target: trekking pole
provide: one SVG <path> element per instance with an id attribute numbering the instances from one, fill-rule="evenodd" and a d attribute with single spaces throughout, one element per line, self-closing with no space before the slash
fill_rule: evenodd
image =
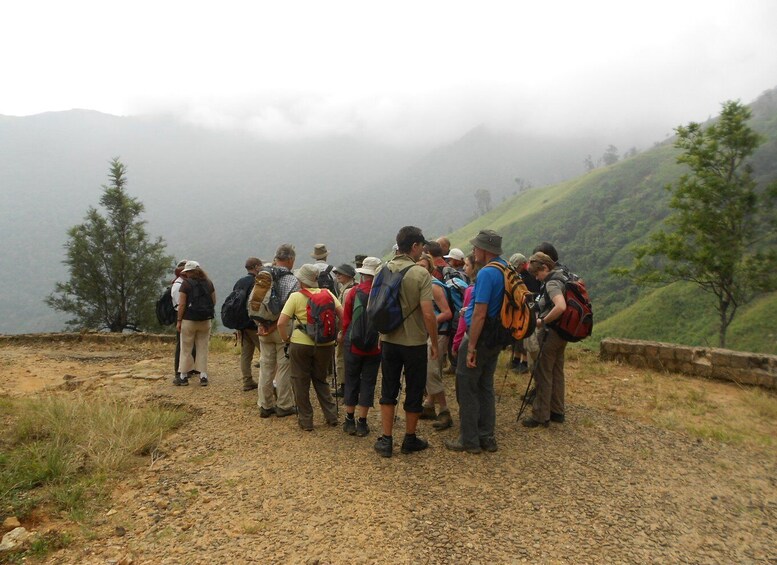
<path id="1" fill-rule="evenodd" d="M 526 390 L 522 398 L 522 402 L 517 415 L 516 421 L 519 421 L 525 409 L 529 402 L 527 398 L 529 394 L 529 391 L 532 381 L 535 380 L 534 375 L 541 358 L 547 336 L 547 330 L 545 330 L 542 341 L 540 345 L 537 357 L 532 367 L 527 384 Z"/>
<path id="2" fill-rule="evenodd" d="M 339 419 L 339 400 L 337 394 L 337 362 L 336 345 L 333 350 L 332 358 L 333 368 L 333 373 L 335 393 L 336 413 Z"/>

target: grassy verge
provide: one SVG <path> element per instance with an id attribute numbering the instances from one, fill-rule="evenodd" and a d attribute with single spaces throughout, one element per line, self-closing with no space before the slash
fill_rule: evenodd
<path id="1" fill-rule="evenodd" d="M 0 516 L 15 516 L 24 522 L 37 511 L 54 512 L 80 524 L 88 524 L 91 515 L 105 500 L 110 479 L 138 462 L 136 457 L 152 455 L 164 435 L 182 424 L 189 417 L 184 411 L 153 405 L 132 405 L 125 400 L 109 397 L 49 396 L 35 399 L 2 400 L 4 426 L 0 432 Z M 49 547 L 56 548 L 66 543 L 67 539 L 47 540 L 42 538 L 34 542 L 27 550 L 37 554 Z"/>

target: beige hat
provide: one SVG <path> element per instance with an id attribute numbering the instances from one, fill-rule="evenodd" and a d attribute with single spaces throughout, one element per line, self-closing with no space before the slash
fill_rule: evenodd
<path id="1" fill-rule="evenodd" d="M 520 267 L 524 265 L 527 261 L 526 257 L 520 253 L 515 253 L 510 257 L 509 262 L 513 267 Z"/>
<path id="2" fill-rule="evenodd" d="M 449 250 L 449 254 L 444 256 L 445 259 L 452 259 L 461 261 L 465 261 L 465 256 L 461 249 L 453 248 Z"/>
<path id="3" fill-rule="evenodd" d="M 313 254 L 312 252 L 311 257 L 317 260 L 326 259 L 328 255 L 328 251 L 326 245 L 319 243 L 320 244 L 315 244 Z"/>
<path id="4" fill-rule="evenodd" d="M 293 273 L 300 282 L 308 287 L 318 288 L 318 277 L 320 270 L 314 264 L 304 264 Z"/>
<path id="5" fill-rule="evenodd" d="M 182 271 L 183 272 L 191 271 L 196 269 L 200 267 L 200 264 L 197 262 L 192 260 L 188 260 L 190 261 L 187 261 Z"/>
<path id="6" fill-rule="evenodd" d="M 381 260 L 376 257 L 366 257 L 363 261 L 362 267 L 357 268 L 355 272 L 366 275 L 375 276 L 377 270 L 381 264 Z"/>

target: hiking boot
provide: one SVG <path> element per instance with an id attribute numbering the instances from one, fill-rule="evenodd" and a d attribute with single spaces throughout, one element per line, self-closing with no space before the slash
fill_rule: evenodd
<path id="1" fill-rule="evenodd" d="M 293 406 L 289 408 L 285 409 L 276 406 L 274 410 L 275 415 L 279 418 L 290 416 L 296 413 L 296 407 Z"/>
<path id="2" fill-rule="evenodd" d="M 482 452 L 480 446 L 464 446 L 460 438 L 455 439 L 457 440 L 444 440 L 444 446 L 451 451 L 462 452 L 466 451 L 466 452 L 474 454 L 478 454 Z"/>
<path id="3" fill-rule="evenodd" d="M 382 457 L 391 457 L 393 450 L 393 438 L 382 435 L 378 437 L 378 438 L 374 446 L 375 451 Z"/>
<path id="4" fill-rule="evenodd" d="M 333 427 L 335 427 L 339 425 L 339 420 L 333 420 L 331 421 L 327 421 L 327 425 Z"/>
<path id="5" fill-rule="evenodd" d="M 550 421 L 557 423 L 564 423 L 565 421 L 565 415 L 561 413 L 557 413 L 551 412 L 550 417 Z"/>
<path id="6" fill-rule="evenodd" d="M 173 381 L 174 386 L 188 386 L 189 384 L 188 380 L 188 376 L 181 376 L 181 374 L 176 374 Z"/>
<path id="7" fill-rule="evenodd" d="M 410 453 L 424 450 L 428 448 L 428 442 L 413 435 L 405 435 L 401 447 L 401 453 L 406 454 Z"/>
<path id="8" fill-rule="evenodd" d="M 487 437 L 489 438 L 484 438 L 480 440 L 480 446 L 484 451 L 491 452 L 497 452 L 498 448 L 496 441 L 494 437 Z"/>
<path id="9" fill-rule="evenodd" d="M 199 379 L 200 385 L 201 386 L 208 386 L 209 383 L 207 375 L 201 374 Z"/>
<path id="10" fill-rule="evenodd" d="M 530 417 L 523 419 L 522 424 L 523 426 L 529 428 L 545 427 L 545 428 L 549 427 L 549 421 L 540 422 Z"/>
<path id="11" fill-rule="evenodd" d="M 370 429 L 366 421 L 356 420 L 356 428 L 355 435 L 358 437 L 364 437 L 370 434 Z"/>
<path id="12" fill-rule="evenodd" d="M 258 388 L 258 383 L 252 380 L 252 381 L 244 383 L 243 387 L 243 391 L 246 392 L 250 391 L 255 390 Z"/>
<path id="13" fill-rule="evenodd" d="M 451 411 L 447 409 L 443 409 L 439 414 L 436 420 L 432 425 L 435 430 L 440 431 L 450 428 L 453 424 L 450 412 Z"/>
<path id="14" fill-rule="evenodd" d="M 274 407 L 270 408 L 266 408 L 260 407 L 260 418 L 268 418 L 274 414 L 276 413 L 276 409 Z"/>
<path id="15" fill-rule="evenodd" d="M 437 415 L 434 406 L 423 406 L 423 409 L 418 419 L 425 420 L 437 420 Z"/>
<path id="16" fill-rule="evenodd" d="M 312 424 L 300 424 L 300 428 L 304 431 L 309 432 L 313 431 L 314 428 Z"/>
<path id="17" fill-rule="evenodd" d="M 336 398 L 343 398 L 345 395 L 344 389 L 344 385 L 345 384 L 341 383 L 334 392 L 333 395 Z"/>
<path id="18" fill-rule="evenodd" d="M 343 431 L 350 435 L 356 435 L 356 420 L 352 418 L 346 418 L 343 424 Z"/>

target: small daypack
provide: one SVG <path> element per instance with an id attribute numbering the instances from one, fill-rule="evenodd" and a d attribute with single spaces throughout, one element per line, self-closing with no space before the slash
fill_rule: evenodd
<path id="1" fill-rule="evenodd" d="M 245 287 L 240 287 L 232 291 L 225 300 L 221 309 L 221 317 L 222 325 L 229 329 L 241 330 L 251 327 L 251 320 L 249 317 L 247 307 L 248 293 Z"/>
<path id="2" fill-rule="evenodd" d="M 282 270 L 272 267 L 261 269 L 255 277 L 255 283 L 247 302 L 247 309 L 249 318 L 264 324 L 269 324 L 277 320 L 284 305 L 284 299 L 280 287 L 280 281 L 285 275 L 294 276 L 290 270 Z"/>
<path id="3" fill-rule="evenodd" d="M 504 281 L 504 291 L 502 304 L 498 320 L 500 324 L 495 324 L 495 343 L 500 346 L 507 346 L 513 342 L 528 337 L 534 333 L 536 323 L 535 314 L 531 306 L 532 296 L 516 269 L 511 266 L 493 261 L 486 265 L 496 267 L 502 272 Z"/>
<path id="4" fill-rule="evenodd" d="M 187 303 L 184 318 L 194 321 L 202 321 L 211 319 L 215 317 L 215 308 L 211 297 L 211 293 L 205 280 L 197 279 L 188 279 L 192 290 L 187 295 Z"/>
<path id="5" fill-rule="evenodd" d="M 444 292 L 449 309 L 451 310 L 452 318 L 438 325 L 438 333 L 448 334 L 452 326 L 452 319 L 456 312 L 454 301 L 452 295 L 452 289 L 444 282 L 432 277 L 432 282 L 433 286 L 439 286 Z M 439 314 L 439 309 L 435 301 L 434 306 L 435 314 Z"/>
<path id="6" fill-rule="evenodd" d="M 329 343 L 335 340 L 337 336 L 337 320 L 334 297 L 328 290 L 323 289 L 316 293 L 312 293 L 307 289 L 301 289 L 300 291 L 307 299 L 306 313 L 307 321 L 305 325 L 299 324 L 298 328 L 302 330 L 317 344 L 324 344 Z"/>
<path id="7" fill-rule="evenodd" d="M 165 326 L 175 324 L 177 320 L 177 313 L 173 304 L 171 292 L 171 286 L 169 286 L 162 293 L 156 303 L 156 316 L 160 325 Z"/>
<path id="8" fill-rule="evenodd" d="M 354 298 L 352 316 L 348 331 L 348 337 L 351 344 L 360 350 L 365 351 L 372 351 L 377 347 L 379 339 L 379 333 L 369 321 L 366 311 L 369 295 L 357 287 L 354 291 Z"/>
<path id="9" fill-rule="evenodd" d="M 402 281 L 407 271 L 415 265 L 411 265 L 400 271 L 393 272 L 386 266 L 379 271 L 374 279 L 366 311 L 370 322 L 377 331 L 384 334 L 390 333 L 402 324 L 406 317 L 403 317 L 399 296 Z M 408 315 L 412 314 L 412 310 Z"/>
<path id="10" fill-rule="evenodd" d="M 560 318 L 549 324 L 565 341 L 577 342 L 591 336 L 593 325 L 592 305 L 584 282 L 577 274 L 565 272 L 562 276 L 551 276 L 549 280 L 561 280 L 564 284 L 564 296 L 566 304 L 566 309 Z M 546 292 L 547 299 L 550 299 Z"/>
<path id="11" fill-rule="evenodd" d="M 328 289 L 334 296 L 336 293 L 335 282 L 331 274 L 333 267 L 332 265 L 328 265 L 326 269 L 319 272 L 317 277 L 318 287 L 324 289 Z"/>

